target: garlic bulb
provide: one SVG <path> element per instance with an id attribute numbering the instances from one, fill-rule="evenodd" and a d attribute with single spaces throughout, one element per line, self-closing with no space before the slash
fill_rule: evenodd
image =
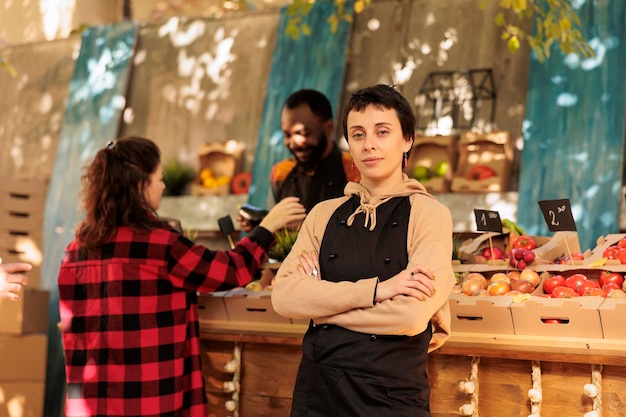
<path id="1" fill-rule="evenodd" d="M 590 397 L 588 398 L 593 398 L 597 397 L 598 393 L 598 391 L 596 385 L 591 383 L 586 383 L 583 388 L 585 396 Z"/>
<path id="2" fill-rule="evenodd" d="M 465 394 L 473 394 L 475 391 L 475 385 L 473 381 L 460 381 L 458 385 L 459 391 Z"/>
<path id="3" fill-rule="evenodd" d="M 472 416 L 474 412 L 474 406 L 471 404 L 465 404 L 459 408 L 459 411 L 461 415 L 466 416 Z"/>
<path id="4" fill-rule="evenodd" d="M 540 389 L 532 388 L 528 390 L 528 396 L 532 403 L 533 402 L 541 402 L 542 400 L 542 392 Z"/>

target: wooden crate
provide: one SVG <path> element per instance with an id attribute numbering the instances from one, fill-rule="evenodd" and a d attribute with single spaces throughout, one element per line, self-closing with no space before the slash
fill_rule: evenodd
<path id="1" fill-rule="evenodd" d="M 457 138 L 455 135 L 447 136 L 422 136 L 418 135 L 415 138 L 412 150 L 405 171 L 409 177 L 414 177 L 414 173 L 416 166 L 427 168 L 430 172 L 430 177 L 427 179 L 419 179 L 429 192 L 449 192 L 450 186 L 456 163 Z M 441 177 L 434 171 L 437 165 L 443 163 L 447 165 L 447 169 Z"/>
<path id="2" fill-rule="evenodd" d="M 469 132 L 462 135 L 459 144 L 459 157 L 456 171 L 451 183 L 451 190 L 455 192 L 495 192 L 506 191 L 513 157 L 513 145 L 509 132 L 494 132 L 486 134 L 481 134 Z M 467 178 L 471 169 L 479 165 L 485 165 L 495 171 L 496 175 L 489 178 L 480 180 Z"/>

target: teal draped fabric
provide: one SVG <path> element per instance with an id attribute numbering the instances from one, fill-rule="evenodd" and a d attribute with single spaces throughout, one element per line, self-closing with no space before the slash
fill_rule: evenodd
<path id="1" fill-rule="evenodd" d="M 280 127 L 280 121 L 282 105 L 288 96 L 298 89 L 307 88 L 315 89 L 323 93 L 329 98 L 336 116 L 343 86 L 344 71 L 351 24 L 343 20 L 339 25 L 337 31 L 333 33 L 327 19 L 336 12 L 333 2 L 315 3 L 311 11 L 303 20 L 311 29 L 311 36 L 300 35 L 297 39 L 292 39 L 285 32 L 289 18 L 286 13 L 286 7 L 281 10 L 277 41 L 273 57 L 264 106 L 264 112 L 259 133 L 253 169 L 253 179 L 249 194 L 249 203 L 261 207 L 266 207 L 269 190 L 269 174 L 273 165 L 277 162 L 291 155 L 283 143 L 283 137 Z M 352 0 L 345 4 L 346 11 L 352 10 Z"/>
<path id="2" fill-rule="evenodd" d="M 51 291 L 46 391 L 44 416 L 59 417 L 63 403 L 65 384 L 64 359 L 60 334 L 57 325 L 60 319 L 58 310 L 59 302 L 56 281 L 59 267 L 65 248 L 73 238 L 75 227 L 80 219 L 79 196 L 82 169 L 99 149 L 104 147 L 108 141 L 116 138 L 124 104 L 130 66 L 134 48 L 136 28 L 134 24 L 124 23 L 115 25 L 88 29 L 83 33 L 80 51 L 70 85 L 68 100 L 45 207 L 44 228 L 44 259 L 42 269 L 42 285 Z"/>
<path id="3" fill-rule="evenodd" d="M 535 59 L 531 60 L 524 127 L 524 148 L 522 153 L 518 208 L 518 222 L 529 234 L 551 236 L 538 205 L 538 201 L 569 198 L 582 250 L 593 249 L 599 236 L 619 232 L 620 205 L 623 200 L 622 183 L 624 144 L 626 77 L 626 0 L 612 0 L 600 2 L 584 1 L 578 11 L 581 21 L 581 32 L 595 51 L 595 57 L 589 58 L 562 55 L 558 47 L 552 46 L 550 58 L 542 64 Z"/>

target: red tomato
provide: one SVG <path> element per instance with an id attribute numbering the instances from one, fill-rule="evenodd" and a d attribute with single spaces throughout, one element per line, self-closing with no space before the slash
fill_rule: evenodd
<path id="1" fill-rule="evenodd" d="M 610 283 L 614 283 L 621 287 L 624 282 L 624 277 L 620 273 L 608 271 L 602 271 L 599 277 L 599 282 L 601 287 L 604 287 L 605 284 Z"/>
<path id="2" fill-rule="evenodd" d="M 579 274 L 574 274 L 568 277 L 565 282 L 565 286 L 577 291 L 580 286 L 581 286 L 583 282 L 587 280 L 587 277 L 583 274 L 577 273 Z"/>
<path id="3" fill-rule="evenodd" d="M 517 237 L 516 237 L 512 244 L 513 248 L 523 248 L 528 250 L 532 250 L 536 248 L 537 248 L 537 244 L 533 238 L 527 235 L 521 235 Z"/>
<path id="4" fill-rule="evenodd" d="M 626 238 L 623 238 L 617 242 L 616 246 L 618 246 L 620 248 L 626 248 Z"/>
<path id="5" fill-rule="evenodd" d="M 620 249 L 618 246 L 614 245 L 605 249 L 603 253 L 603 257 L 609 259 L 615 259 L 615 255 Z"/>
<path id="6" fill-rule="evenodd" d="M 608 297 L 611 293 L 612 293 L 612 291 L 617 289 L 621 289 L 623 288 L 615 283 L 608 283 L 604 285 L 603 284 L 602 289 Z"/>
<path id="7" fill-rule="evenodd" d="M 565 278 L 561 275 L 555 275 L 553 276 L 545 279 L 543 283 L 543 290 L 545 294 L 551 294 L 556 287 L 559 286 L 564 286 L 565 284 Z"/>
<path id="8" fill-rule="evenodd" d="M 576 288 L 576 292 L 580 295 L 588 295 L 587 293 L 591 290 L 596 289 L 600 289 L 600 286 L 598 282 L 592 280 L 586 279 L 588 280 L 583 281 L 581 285 Z"/>
<path id="9" fill-rule="evenodd" d="M 598 288 L 589 288 L 581 295 L 588 296 L 599 296 L 605 298 L 607 297 L 607 294 L 602 289 Z"/>
<path id="10" fill-rule="evenodd" d="M 555 298 L 570 298 L 577 297 L 579 296 L 574 289 L 571 288 L 566 286 L 558 286 L 553 290 L 552 297 Z"/>
<path id="11" fill-rule="evenodd" d="M 621 264 L 626 264 L 626 249 L 622 248 L 623 249 L 619 249 L 614 256 L 616 257 L 614 258 L 619 260 Z"/>

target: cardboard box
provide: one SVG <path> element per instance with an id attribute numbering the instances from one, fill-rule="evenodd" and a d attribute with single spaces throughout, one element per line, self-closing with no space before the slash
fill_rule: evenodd
<path id="1" fill-rule="evenodd" d="M 485 232 L 475 238 L 471 238 L 464 241 L 458 249 L 458 258 L 464 263 L 472 264 L 483 263 L 483 259 L 477 259 L 476 256 L 480 254 L 485 248 L 492 247 L 496 247 L 504 251 L 508 240 L 508 234 L 502 234 L 494 232 Z"/>
<path id="2" fill-rule="evenodd" d="M 45 382 L 6 381 L 0 381 L 0 417 L 41 417 L 44 415 L 43 410 L 45 387 Z"/>
<path id="3" fill-rule="evenodd" d="M 471 238 L 464 241 L 458 249 L 458 255 L 462 262 L 473 264 L 483 264 L 491 266 L 499 267 L 508 265 L 508 261 L 496 259 L 492 262 L 482 258 L 481 254 L 483 250 L 492 247 L 500 249 L 505 253 L 509 240 L 509 236 L 508 229 L 504 228 L 503 233 L 489 232 L 485 232 L 475 238 Z M 551 250 L 555 245 L 559 248 L 563 245 L 562 235 L 554 235 L 558 238 L 551 244 L 553 238 L 545 236 L 531 236 L 537 244 L 537 248 L 533 250 L 536 256 L 535 260 L 531 266 L 535 266 L 543 262 L 538 253 L 543 254 Z M 575 238 L 577 248 L 581 248 L 578 244 L 578 234 Z M 573 242 L 574 238 L 568 235 L 568 239 Z M 540 249 L 545 245 L 549 245 L 547 249 Z M 558 252 L 557 250 L 552 249 L 551 253 Z"/>
<path id="4" fill-rule="evenodd" d="M 0 193 L 13 193 L 32 196 L 45 197 L 48 189 L 48 181 L 44 181 L 20 178 L 15 178 L 4 176 L 0 176 Z"/>
<path id="5" fill-rule="evenodd" d="M 43 227 L 44 218 L 43 217 L 43 211 L 36 213 L 23 212 L 5 211 L 0 211 L 0 230 L 6 230 L 16 235 L 41 234 Z"/>
<path id="6" fill-rule="evenodd" d="M 229 319 L 224 301 L 224 297 L 229 291 L 222 292 L 218 292 L 207 294 L 198 294 L 199 321 L 209 321 L 213 320 L 222 321 L 228 321 Z"/>
<path id="7" fill-rule="evenodd" d="M 462 135 L 458 143 L 459 151 L 458 164 L 451 185 L 451 190 L 457 192 L 495 192 L 507 190 L 513 156 L 513 144 L 509 132 L 499 132 L 485 133 L 467 132 Z M 489 167 L 497 174 L 491 178 L 480 180 L 468 179 L 468 175 L 471 169 L 478 165 L 484 165 Z"/>
<path id="8" fill-rule="evenodd" d="M 4 299 L 0 299 L 0 334 L 5 334 L 18 335 L 30 333 L 47 333 L 49 325 L 48 321 L 49 309 L 49 291 L 41 289 L 32 288 L 28 286 L 23 288 L 20 299 L 21 300 L 15 301 Z"/>
<path id="9" fill-rule="evenodd" d="M 0 239 L 10 236 L 26 236 L 32 234 L 40 236 L 43 226 L 43 215 L 45 208 L 45 200 L 48 188 L 48 182 L 27 180 L 21 180 L 4 177 L 0 177 Z"/>
<path id="10" fill-rule="evenodd" d="M 444 136 L 428 136 L 416 135 L 407 165 L 405 171 L 409 177 L 414 178 L 414 172 L 416 167 L 420 166 L 428 169 L 430 173 L 430 179 L 418 179 L 429 192 L 448 192 L 450 189 L 450 184 L 456 168 L 457 141 L 458 139 L 456 135 Z M 447 164 L 447 169 L 443 176 L 439 176 L 434 170 L 439 164 Z"/>
<path id="11" fill-rule="evenodd" d="M 451 294 L 449 298 L 449 304 L 451 312 L 451 326 L 452 332 L 465 332 L 484 333 L 507 334 L 514 334 L 514 328 L 510 308 L 513 298 L 512 296 L 490 296 L 484 297 L 468 296 L 461 294 Z"/>
<path id="12" fill-rule="evenodd" d="M 588 296 L 582 297 L 553 299 L 533 296 L 529 300 L 522 303 L 514 303 L 510 306 L 516 335 L 563 337 L 603 338 L 603 334 L 599 308 L 605 298 Z"/>
<path id="13" fill-rule="evenodd" d="M 536 257 L 535 263 L 539 264 L 552 264 L 555 259 L 566 256 L 570 259 L 570 255 L 581 252 L 580 245 L 577 232 L 560 231 L 554 233 L 554 235 L 541 243 L 537 242 L 539 246 L 534 250 Z M 569 265 L 582 265 L 584 261 L 571 261 Z M 590 253 L 587 254 L 589 257 Z"/>
<path id="14" fill-rule="evenodd" d="M 604 339 L 615 339 L 626 340 L 626 326 L 624 326 L 624 317 L 626 317 L 626 300 L 620 299 L 606 298 L 599 309 L 603 332 Z"/>
<path id="15" fill-rule="evenodd" d="M 584 259 L 584 264 L 586 265 L 602 263 L 602 266 L 606 265 L 615 266 L 619 266 L 622 264 L 617 260 L 610 260 L 602 261 L 604 251 L 610 247 L 617 244 L 620 240 L 626 237 L 626 234 L 609 234 L 605 236 L 600 236 L 597 240 L 596 247 L 592 250 L 590 255 Z M 626 268 L 622 269 L 626 271 Z"/>
<path id="16" fill-rule="evenodd" d="M 280 316 L 275 312 L 271 303 L 271 291 L 267 290 L 259 291 L 252 291 L 242 288 L 238 288 L 231 291 L 224 296 L 224 300 L 228 316 L 230 321 L 253 322 L 278 323 L 282 323 L 291 324 L 290 319 Z"/>
<path id="17" fill-rule="evenodd" d="M 580 252 L 580 247 L 577 232 L 556 232 L 552 237 L 542 236 L 531 236 L 538 246 L 537 248 L 533 250 L 536 256 L 535 261 L 529 266 L 534 267 L 539 271 L 547 269 L 542 265 L 552 265 L 554 259 L 566 255 L 573 253 Z M 489 238 L 491 238 L 491 245 L 505 251 L 509 240 L 509 234 L 505 233 L 501 234 L 493 232 L 486 232 L 475 238 L 466 240 L 458 249 L 458 256 L 463 262 L 486 266 L 488 271 L 489 267 L 498 266 L 507 266 L 509 261 L 495 260 L 492 262 L 483 260 L 480 254 L 483 250 L 490 247 Z M 574 261 L 573 265 L 582 265 L 584 261 Z M 506 227 L 503 231 L 507 231 Z"/>
<path id="18" fill-rule="evenodd" d="M 44 381 L 46 376 L 47 348 L 48 338 L 46 334 L 31 334 L 22 336 L 0 335 L 0 356 L 2 364 L 12 364 L 9 366 L 0 366 L 0 381 Z"/>
<path id="19" fill-rule="evenodd" d="M 0 192 L 0 211 L 13 211 L 33 213 L 43 213 L 45 206 L 45 194 L 29 194 L 21 192 L 8 192 Z"/>
<path id="20" fill-rule="evenodd" d="M 464 264 L 457 260 L 453 260 L 452 263 L 453 270 L 455 273 L 459 273 L 461 274 L 469 272 L 473 265 L 471 264 Z"/>
<path id="21" fill-rule="evenodd" d="M 0 257 L 5 263 L 14 262 L 25 262 L 37 267 L 42 266 L 43 258 L 42 248 L 43 244 L 40 235 L 33 234 L 31 235 L 26 234 L 22 235 L 12 235 L 9 233 L 4 233 L 0 229 Z"/>

